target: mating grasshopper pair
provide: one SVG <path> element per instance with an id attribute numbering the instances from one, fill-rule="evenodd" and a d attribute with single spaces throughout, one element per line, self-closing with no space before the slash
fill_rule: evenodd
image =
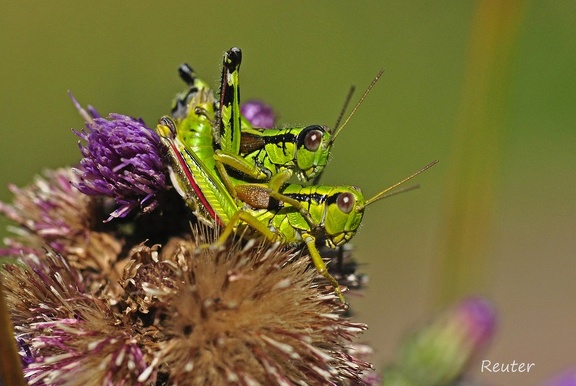
<path id="1" fill-rule="evenodd" d="M 388 192 L 433 164 L 367 200 L 357 187 L 349 185 L 337 186 L 287 184 L 288 179 L 295 173 L 302 182 L 318 178 L 327 162 L 330 150 L 338 131 L 319 125 L 281 129 L 255 129 L 240 113 L 239 69 L 241 62 L 241 51 L 235 47 L 225 53 L 220 91 L 220 100 L 216 101 L 212 91 L 206 83 L 197 77 L 188 65 L 180 66 L 181 77 L 189 84 L 189 90 L 177 98 L 172 110 L 173 118 L 163 117 L 156 129 L 169 155 L 171 166 L 171 178 L 174 186 L 200 221 L 212 226 L 216 224 L 225 228 L 217 243 L 222 243 L 235 231 L 256 231 L 268 239 L 291 245 L 305 243 L 315 267 L 333 286 L 340 299 L 344 299 L 337 282 L 329 273 L 316 245 L 316 240 L 322 238 L 331 249 L 344 244 L 354 236 L 361 222 L 366 206 L 386 196 Z M 364 96 L 382 73 L 381 71 Z"/>

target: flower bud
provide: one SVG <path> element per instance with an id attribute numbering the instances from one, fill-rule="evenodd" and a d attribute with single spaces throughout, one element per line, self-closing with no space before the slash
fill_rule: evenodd
<path id="1" fill-rule="evenodd" d="M 261 101 L 255 100 L 251 100 L 253 101 L 248 101 L 242 104 L 241 108 L 241 112 L 244 117 L 255 127 L 262 128 L 272 128 L 275 126 L 276 116 L 271 106 Z"/>

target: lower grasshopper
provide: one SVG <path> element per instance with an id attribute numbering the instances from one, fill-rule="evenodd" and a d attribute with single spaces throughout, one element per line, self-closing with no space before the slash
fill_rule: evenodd
<path id="1" fill-rule="evenodd" d="M 175 185 L 180 193 L 199 219 L 210 225 L 218 224 L 225 227 L 217 243 L 222 244 L 233 233 L 253 229 L 268 239 L 287 245 L 296 245 L 304 243 L 318 272 L 330 282 L 339 298 L 344 302 L 338 283 L 328 272 L 315 243 L 317 239 L 322 238 L 330 248 L 345 244 L 355 235 L 363 217 L 364 209 L 372 203 L 386 196 L 389 191 L 433 165 L 435 162 L 370 199 L 366 201 L 359 188 L 350 185 L 336 186 L 305 186 L 294 184 L 283 184 L 275 188 L 265 184 L 236 183 L 235 187 L 241 200 L 235 199 L 220 178 L 216 170 L 206 164 L 193 149 L 181 141 L 178 127 L 170 118 L 164 117 L 156 128 L 163 143 L 169 152 Z"/>

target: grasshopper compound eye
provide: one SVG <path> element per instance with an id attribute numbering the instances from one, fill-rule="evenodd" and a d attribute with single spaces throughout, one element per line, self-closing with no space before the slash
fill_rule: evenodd
<path id="1" fill-rule="evenodd" d="M 320 126 L 310 126 L 304 134 L 303 143 L 305 148 L 309 151 L 313 152 L 319 149 L 323 136 L 324 132 Z"/>
<path id="2" fill-rule="evenodd" d="M 343 213 L 347 214 L 351 212 L 354 207 L 355 203 L 355 198 L 353 194 L 348 192 L 340 193 L 336 201 L 338 207 Z"/>

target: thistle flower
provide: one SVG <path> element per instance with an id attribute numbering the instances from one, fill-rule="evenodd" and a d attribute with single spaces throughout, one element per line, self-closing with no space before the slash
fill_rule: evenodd
<path id="1" fill-rule="evenodd" d="M 57 253 L 65 255 L 70 263 L 76 267 L 94 272 L 98 271 L 104 275 L 108 274 L 112 263 L 120 251 L 123 243 L 111 234 L 95 229 L 102 219 L 97 203 L 92 199 L 78 191 L 75 187 L 80 181 L 77 175 L 70 169 L 64 168 L 45 172 L 43 177 L 38 176 L 30 186 L 22 189 L 12 185 L 8 186 L 15 198 L 12 205 L 0 202 L 0 212 L 19 226 L 10 228 L 15 236 L 5 239 L 6 248 L 0 249 L 0 256 L 19 256 L 23 253 L 36 254 L 47 246 Z"/>
<path id="2" fill-rule="evenodd" d="M 0 255 L 13 258 L 0 260 L 0 283 L 10 314 L 26 380 L 31 385 L 111 385 L 298 384 L 371 385 L 378 381 L 367 358 L 371 351 L 369 346 L 351 342 L 368 327 L 364 324 L 352 322 L 332 287 L 310 264 L 310 258 L 298 250 L 287 250 L 285 246 L 252 240 L 233 242 L 218 248 L 198 246 L 208 245 L 219 237 L 219 229 L 191 229 L 193 216 L 175 190 L 166 188 L 167 169 L 160 138 L 140 120 L 118 114 L 103 118 L 90 106 L 86 112 L 72 96 L 74 103 L 86 122 L 86 129 L 75 132 L 86 144 L 79 144 L 83 157 L 79 168 L 48 171 L 27 188 L 10 187 L 16 196 L 12 204 L 0 203 L 0 212 L 17 224 Z M 341 263 L 332 269 L 351 286 L 360 287 L 364 280 L 356 271 L 355 263 L 347 253 Z M 274 124 L 273 111 L 260 103 L 249 115 L 256 126 L 269 127 Z M 127 216 L 137 208 L 148 216 Z M 266 115 L 269 123 L 261 120 Z"/>
<path id="3" fill-rule="evenodd" d="M 30 254 L 21 257 L 22 264 L 6 265 L 0 275 L 22 351 L 22 356 L 30 356 L 35 360 L 25 366 L 25 376 L 30 385 L 51 384 L 79 385 L 83 384 L 192 385 L 219 384 L 363 384 L 362 376 L 371 366 L 349 347 L 349 341 L 367 327 L 340 317 L 343 307 L 326 283 L 319 283 L 315 270 L 309 270 L 309 257 L 252 241 L 243 247 L 238 244 L 222 249 L 197 248 L 191 238 L 172 238 L 164 247 L 139 245 L 130 251 L 119 284 L 121 290 L 120 301 L 111 303 L 107 287 L 94 291 L 89 279 L 67 263 L 65 258 L 50 251 L 41 256 Z"/>
<path id="4" fill-rule="evenodd" d="M 0 272 L 0 280 L 11 315 L 27 382 L 32 385 L 54 384 L 73 385 L 165 385 L 242 384 L 376 384 L 368 359 L 369 347 L 349 342 L 367 328 L 344 317 L 344 307 L 333 293 L 331 286 L 310 267 L 308 256 L 251 240 L 244 246 L 234 244 L 221 249 L 197 248 L 195 240 L 205 245 L 217 237 L 210 229 L 199 235 L 191 235 L 189 225 L 174 227 L 175 217 L 163 199 L 161 215 L 134 218 L 118 226 L 117 221 L 102 223 L 108 200 L 83 195 L 76 187 L 79 179 L 70 168 L 47 172 L 27 188 L 11 188 L 16 196 L 13 205 L 1 204 L 0 210 L 21 227 L 2 254 L 18 257 L 17 262 L 5 262 Z M 161 244 L 145 245 L 151 228 L 170 232 L 153 240 L 166 240 Z M 177 215 L 186 218 L 181 209 Z M 127 226 L 130 231 L 120 231 Z"/>
<path id="5" fill-rule="evenodd" d="M 276 116 L 271 106 L 262 101 L 258 100 L 253 100 L 245 102 L 241 106 L 241 112 L 244 117 L 255 127 L 262 128 L 274 128 L 276 121 Z"/>
<path id="6" fill-rule="evenodd" d="M 108 303 L 90 292 L 81 273 L 70 266 L 63 257 L 52 252 L 46 252 L 43 256 L 30 254 L 22 257 L 22 264 L 6 265 L 0 273 L 8 304 L 12 312 L 12 318 L 24 359 L 24 373 L 29 385 L 62 384 L 74 385 L 91 384 L 137 384 L 136 373 L 144 371 L 146 365 L 142 359 L 142 354 L 137 344 L 138 337 L 132 334 L 132 327 L 122 315 L 115 314 Z M 121 368 L 129 368 L 134 370 L 122 372 Z"/>
<path id="7" fill-rule="evenodd" d="M 495 311 L 492 306 L 487 300 L 477 297 L 464 300 L 437 318 L 432 323 L 409 338 L 403 347 L 401 358 L 398 365 L 390 368 L 384 374 L 384 386 L 400 385 L 439 386 L 452 384 L 463 374 L 470 359 L 481 350 L 494 334 L 496 323 Z"/>
<path id="8" fill-rule="evenodd" d="M 111 213 L 108 219 L 125 217 L 134 209 L 139 207 L 143 213 L 153 211 L 158 205 L 157 195 L 166 188 L 167 171 L 162 159 L 162 150 L 160 140 L 157 134 L 145 125 L 141 119 L 136 119 L 120 114 L 110 114 L 108 119 L 100 118 L 92 108 L 90 115 L 84 111 L 73 98 L 74 103 L 87 121 L 85 130 L 73 132 L 87 143 L 79 147 L 84 158 L 81 161 L 81 168 L 76 169 L 81 181 L 75 185 L 82 193 L 93 196 L 105 196 L 114 198 L 119 207 Z"/>

